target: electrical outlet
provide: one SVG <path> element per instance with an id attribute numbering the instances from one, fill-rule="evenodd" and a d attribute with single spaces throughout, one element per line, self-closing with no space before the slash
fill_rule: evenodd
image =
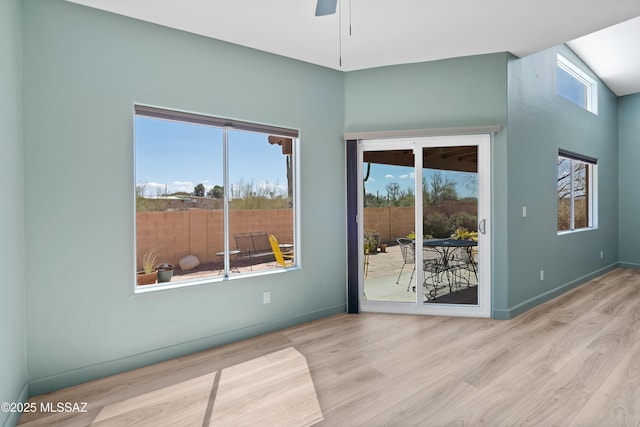
<path id="1" fill-rule="evenodd" d="M 544 279 L 544 270 L 540 270 L 540 280 L 543 281 Z"/>
<path id="2" fill-rule="evenodd" d="M 263 304 L 269 304 L 271 301 L 271 296 L 270 292 L 266 291 L 263 294 Z"/>

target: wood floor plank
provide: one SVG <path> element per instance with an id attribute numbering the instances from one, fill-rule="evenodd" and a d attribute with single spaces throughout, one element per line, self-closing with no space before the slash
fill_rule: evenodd
<path id="1" fill-rule="evenodd" d="M 515 425 L 524 426 L 558 426 L 567 425 L 600 385 L 608 373 L 605 369 L 606 361 L 606 355 L 590 350 L 583 350 L 562 372 L 557 374 L 542 387 L 512 408 L 508 417 L 499 426 L 510 427 Z"/>
<path id="2" fill-rule="evenodd" d="M 570 426 L 636 426 L 640 424 L 640 342 L 638 341 L 620 363 L 615 368 L 602 385 L 573 420 Z"/>
<path id="3" fill-rule="evenodd" d="M 88 402 L 87 413 L 24 413 L 19 425 L 65 427 L 151 425 L 156 426 L 222 425 L 301 426 L 503 426 L 524 425 L 547 426 L 640 426 L 640 270 L 615 269 L 511 320 L 480 319 L 384 314 L 338 315 L 50 393 L 29 399 L 38 405 L 60 402 Z"/>
<path id="4" fill-rule="evenodd" d="M 530 354 L 523 362 L 528 363 L 534 366 L 543 366 L 555 372 L 559 372 L 580 352 L 593 343 L 594 339 L 612 320 L 610 316 L 595 312 L 588 312 L 579 317 L 580 321 L 572 323 L 567 328 L 552 336 L 547 337 L 546 341 Z"/>
<path id="5" fill-rule="evenodd" d="M 455 406 L 429 422 L 429 426 L 456 426 L 460 427 L 469 426 L 488 426 L 492 427 L 503 423 L 509 415 L 514 410 L 514 406 L 521 402 L 549 381 L 556 374 L 544 366 L 531 366 L 523 364 L 514 367 L 495 381 L 480 389 L 474 393 L 458 396 Z"/>
<path id="6" fill-rule="evenodd" d="M 530 397 L 524 405 L 519 406 L 505 422 L 503 426 L 522 425 L 567 425 L 586 404 L 613 370 L 640 339 L 640 329 L 626 326 L 619 319 L 614 319 L 599 333 L 591 344 L 574 358 L 542 388 Z"/>
<path id="7" fill-rule="evenodd" d="M 440 415 L 455 406 L 461 397 L 473 394 L 477 391 L 474 388 L 452 376 L 441 376 L 430 382 L 425 382 L 420 388 L 412 387 L 398 387 L 398 390 L 390 389 L 394 393 L 384 394 L 377 399 L 358 409 L 356 419 L 352 414 L 346 413 L 342 419 L 343 425 L 347 425 L 349 420 L 354 421 L 351 425 L 374 426 L 385 426 L 398 425 L 400 419 L 403 426 L 421 426 L 432 425 L 432 420 L 438 419 Z M 334 419 L 329 418 L 327 425 L 333 425 Z"/>
<path id="8" fill-rule="evenodd" d="M 492 345 L 483 345 L 476 353 L 474 357 L 468 357 L 467 363 L 459 363 L 460 367 L 454 373 L 459 379 L 479 388 L 484 387 L 507 370 L 520 363 L 527 356 L 540 347 L 542 337 L 546 338 L 560 333 L 568 328 L 567 324 L 548 319 L 547 321 L 537 322 L 535 328 L 531 328 L 516 337 L 505 338 L 509 335 L 504 335 Z"/>

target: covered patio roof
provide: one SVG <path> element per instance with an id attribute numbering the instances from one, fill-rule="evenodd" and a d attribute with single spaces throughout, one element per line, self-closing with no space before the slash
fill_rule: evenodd
<path id="1" fill-rule="evenodd" d="M 441 147 L 425 148 L 423 151 L 423 164 L 424 168 L 466 172 L 477 172 L 477 157 L 478 155 L 476 146 L 456 146 L 454 147 Z M 414 167 L 414 158 L 412 150 L 402 149 L 404 150 L 366 151 L 364 154 L 364 162 L 370 163 Z"/>

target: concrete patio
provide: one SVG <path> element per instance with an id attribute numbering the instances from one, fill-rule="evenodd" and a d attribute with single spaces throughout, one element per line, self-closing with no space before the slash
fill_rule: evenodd
<path id="1" fill-rule="evenodd" d="M 379 252 L 370 256 L 365 282 L 365 292 L 367 300 L 372 301 L 415 302 L 416 298 L 415 294 L 416 278 L 413 273 L 415 264 L 407 264 L 402 268 L 404 262 L 400 245 L 387 246 L 386 252 Z M 470 287 L 478 284 L 474 273 L 462 270 L 459 274 L 463 275 L 461 289 L 467 288 L 467 279 Z M 449 288 L 443 285 L 438 287 L 436 297 L 441 297 L 449 293 Z M 427 286 L 429 290 L 433 288 L 433 281 L 430 273 L 425 273 Z M 425 259 L 434 259 L 438 256 L 432 251 L 425 251 L 424 255 Z"/>
<path id="2" fill-rule="evenodd" d="M 402 270 L 404 263 L 400 245 L 387 246 L 386 252 L 379 252 L 370 256 L 365 282 L 365 292 L 367 300 L 372 301 L 401 302 L 413 303 L 416 299 L 415 293 L 416 279 L 414 272 L 414 264 L 406 264 Z M 177 268 L 171 282 L 200 279 L 210 277 L 216 277 L 222 274 L 220 264 L 207 264 L 192 272 L 182 272 Z M 237 261 L 233 263 L 234 269 L 232 275 L 249 273 L 279 268 L 275 261 L 271 260 L 266 262 L 250 264 Z M 473 272 L 464 272 L 465 276 L 460 289 L 466 288 L 468 279 L 470 287 L 478 284 Z M 449 294 L 449 287 L 442 285 L 437 289 L 436 298 Z M 425 259 L 435 258 L 436 254 L 432 251 L 425 251 Z M 432 288 L 433 281 L 429 273 L 426 273 L 428 289 Z"/>

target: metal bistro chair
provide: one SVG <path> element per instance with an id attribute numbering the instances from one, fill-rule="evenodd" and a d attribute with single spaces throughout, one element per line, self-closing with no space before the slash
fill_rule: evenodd
<path id="1" fill-rule="evenodd" d="M 414 265 L 407 289 L 408 292 L 411 286 L 411 282 L 415 273 L 415 245 L 412 239 L 406 238 L 398 238 L 397 242 L 400 246 L 404 262 L 400 272 L 397 279 L 396 284 L 398 284 L 402 273 L 404 268 L 408 264 L 412 264 Z"/>
<path id="2" fill-rule="evenodd" d="M 478 279 L 477 274 L 477 263 L 476 259 L 477 249 L 473 247 L 460 248 L 460 249 L 454 253 L 450 262 L 455 267 L 454 272 L 460 280 L 460 285 L 464 281 L 467 287 L 470 287 L 472 283 L 472 277 L 475 277 L 475 283 L 477 284 Z"/>
<path id="3" fill-rule="evenodd" d="M 424 280 L 423 285 L 425 296 L 428 300 L 436 298 L 439 290 L 443 287 L 442 275 L 445 274 L 447 269 L 442 260 L 441 255 L 439 252 L 429 248 L 425 248 L 423 252 L 423 262 Z M 435 253 L 435 257 L 431 256 Z"/>

